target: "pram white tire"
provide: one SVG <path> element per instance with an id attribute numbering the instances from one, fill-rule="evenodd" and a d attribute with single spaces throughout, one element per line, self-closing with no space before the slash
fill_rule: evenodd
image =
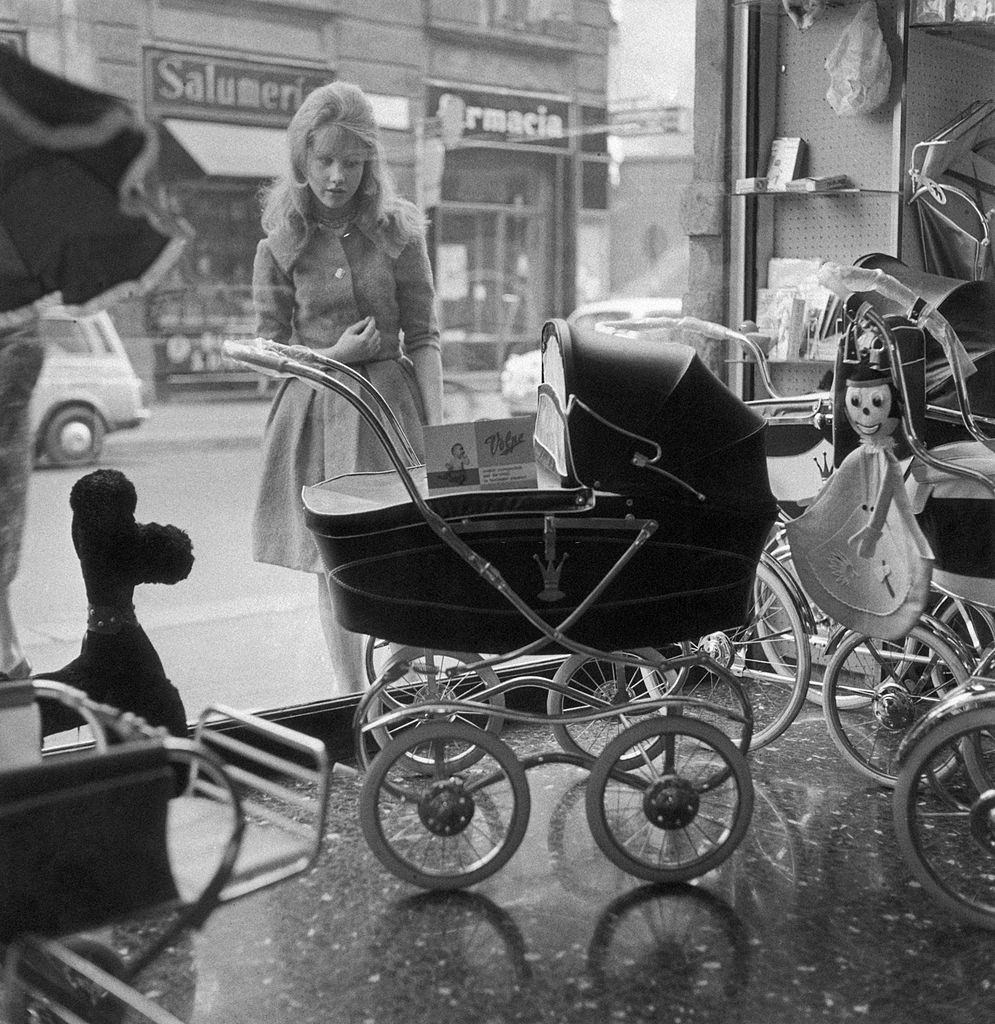
<path id="1" fill-rule="evenodd" d="M 740 630 L 725 631 L 736 652 L 729 668 L 743 686 L 753 711 L 753 730 L 750 749 L 759 749 L 780 737 L 796 718 L 805 700 L 811 677 L 811 650 L 808 636 L 794 591 L 781 575 L 785 570 L 773 562 L 773 558 L 765 553 L 758 564 L 754 587 L 754 605 L 749 622 Z"/>
<path id="2" fill-rule="evenodd" d="M 893 796 L 894 825 L 899 849 L 916 878 L 933 898 L 962 920 L 974 925 L 995 930 L 995 708 L 985 707 L 966 711 L 931 727 L 906 756 L 897 779 Z M 979 779 L 978 744 L 984 744 L 984 763 Z M 938 782 L 931 767 L 939 760 L 944 778 Z M 945 768 L 953 760 L 957 765 L 957 778 Z"/>
<path id="3" fill-rule="evenodd" d="M 530 795 L 524 768 L 504 741 L 462 722 L 434 722 L 417 725 L 394 739 L 375 757 L 362 784 L 359 807 L 361 827 L 371 851 L 398 878 L 426 889 L 455 889 L 472 885 L 494 874 L 511 858 L 526 833 L 530 809 Z M 451 743 L 461 750 L 468 745 L 481 748 L 470 769 L 454 769 L 444 749 Z M 423 745 L 437 750 L 431 776 L 411 767 L 410 752 Z M 458 820 L 452 831 L 441 833 L 448 815 Z"/>
<path id="4" fill-rule="evenodd" d="M 684 716 L 647 719 L 628 728 L 607 746 L 592 767 L 586 795 L 587 820 L 596 843 L 605 855 L 622 870 L 649 882 L 662 883 L 686 881 L 707 873 L 731 855 L 745 834 L 753 811 L 754 789 L 745 758 L 722 732 L 707 722 Z M 622 773 L 618 764 L 632 759 L 641 750 L 644 754 L 643 766 Z"/>
<path id="5" fill-rule="evenodd" d="M 410 667 L 402 678 L 385 686 L 375 683 L 375 692 L 368 693 L 365 716 L 367 722 L 372 723 L 390 713 L 428 703 L 470 700 L 500 709 L 505 706 L 504 694 L 487 692 L 500 686 L 500 678 L 491 667 L 468 668 L 483 659 L 476 653 L 438 651 L 408 646 L 397 646 L 388 661 L 393 665 L 407 663 Z M 500 733 L 505 719 L 499 714 L 474 713 L 468 710 L 465 714 L 448 714 L 444 721 L 459 721 L 494 734 Z M 413 720 L 375 725 L 366 732 L 382 750 L 395 737 L 411 726 Z M 452 770 L 468 766 L 483 753 L 480 748 L 468 747 L 464 754 L 454 756 Z M 365 744 L 359 744 L 361 763 L 367 768 L 370 763 L 370 757 Z M 419 764 L 417 755 L 412 753 L 408 756 L 413 767 Z M 465 675 L 451 676 L 463 666 L 467 666 Z M 367 650 L 378 641 L 371 637 L 368 642 Z"/>
<path id="6" fill-rule="evenodd" d="M 826 668 L 823 691 L 823 712 L 830 736 L 846 762 L 862 774 L 886 787 L 893 787 L 898 773 L 898 755 L 901 741 L 913 724 L 955 688 L 966 681 L 969 673 L 958 653 L 943 639 L 924 625 L 917 623 L 903 640 L 886 641 L 851 632 L 845 636 Z"/>

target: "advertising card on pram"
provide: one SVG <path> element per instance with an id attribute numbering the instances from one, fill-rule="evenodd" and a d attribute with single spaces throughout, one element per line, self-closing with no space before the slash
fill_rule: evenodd
<path id="1" fill-rule="evenodd" d="M 533 436 L 535 417 L 530 415 L 512 418 L 443 424 L 425 427 L 426 468 L 429 491 L 434 494 L 461 491 L 537 488 L 536 466 L 533 451 Z"/>

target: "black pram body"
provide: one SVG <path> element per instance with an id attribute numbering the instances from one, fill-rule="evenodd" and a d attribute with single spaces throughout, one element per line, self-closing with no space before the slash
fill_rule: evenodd
<path id="1" fill-rule="evenodd" d="M 543 378 L 534 440 L 541 481 L 538 489 L 429 495 L 424 467 L 413 468 L 410 475 L 428 509 L 472 549 L 478 561 L 472 564 L 433 530 L 397 472 L 351 474 L 304 489 L 305 516 L 328 571 L 336 612 L 344 627 L 401 643 L 440 649 L 505 653 L 536 641 L 541 636 L 501 590 L 505 583 L 555 628 L 610 577 L 641 529 L 650 534 L 566 632 L 574 642 L 611 650 L 660 645 L 739 625 L 749 614 L 756 565 L 777 511 L 767 480 L 762 420 L 720 383 L 691 348 L 649 336 L 625 337 L 603 330 L 574 331 L 563 321 L 550 321 L 543 330 Z"/>

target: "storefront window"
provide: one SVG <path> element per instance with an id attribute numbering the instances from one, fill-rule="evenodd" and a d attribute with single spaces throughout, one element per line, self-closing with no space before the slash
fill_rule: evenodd
<path id="1" fill-rule="evenodd" d="M 225 339 L 252 339 L 255 329 L 251 282 L 264 186 L 285 165 L 285 128 L 304 95 L 336 77 L 356 80 L 374 100 L 388 159 L 402 195 L 424 203 L 442 336 L 446 415 L 451 422 L 528 412 L 535 404 L 534 385 L 509 398 L 501 379 L 517 358 L 534 374 L 542 324 L 581 305 L 640 287 L 679 303 L 687 285 L 687 261 L 664 280 L 654 276 L 662 252 L 687 244 L 679 224 L 680 193 L 690 181 L 695 4 L 645 0 L 491 0 L 476 5 L 440 0 L 425 5 L 375 4 L 360 19 L 341 5 L 188 2 L 177 6 L 137 0 L 143 14 L 110 41 L 88 7 L 73 11 L 66 38 L 94 49 L 80 56 L 78 74 L 134 104 L 158 142 L 153 181 L 158 197 L 191 226 L 191 240 L 168 276 L 147 296 L 117 300 L 109 311 L 135 372 L 147 414 L 125 427 L 106 421 L 100 454 L 63 467 L 39 466 L 33 476 L 22 567 L 14 587 L 15 610 L 34 670 L 56 670 L 77 655 L 86 620 L 86 596 L 71 538 L 70 487 L 97 466 L 121 469 L 137 486 L 139 522 L 173 523 L 191 533 L 196 561 L 189 578 L 170 586 L 139 586 L 135 596 L 138 615 L 193 716 L 210 700 L 255 709 L 308 705 L 351 688 L 334 678 L 320 629 L 314 576 L 254 561 L 250 537 L 260 478 L 260 442 L 277 382 L 229 361 L 221 351 Z M 1 41 L 44 65 L 70 49 L 54 38 L 62 29 L 23 5 Z"/>

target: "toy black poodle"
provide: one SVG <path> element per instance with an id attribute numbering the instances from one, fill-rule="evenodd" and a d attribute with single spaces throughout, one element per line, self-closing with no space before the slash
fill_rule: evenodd
<path id="1" fill-rule="evenodd" d="M 164 727 L 175 736 L 187 736 L 187 716 L 178 691 L 167 678 L 157 652 L 134 614 L 133 595 L 136 585 L 144 583 L 177 583 L 188 576 L 194 560 L 189 535 L 175 526 L 135 521 L 137 497 L 134 485 L 118 470 L 101 469 L 80 478 L 71 489 L 72 538 L 81 566 L 88 603 L 88 622 L 79 657 L 58 671 L 36 674 L 84 691 L 91 699 L 136 714 L 153 726 Z M 41 705 L 43 736 L 78 726 L 79 719 L 73 710 L 45 700 Z"/>

